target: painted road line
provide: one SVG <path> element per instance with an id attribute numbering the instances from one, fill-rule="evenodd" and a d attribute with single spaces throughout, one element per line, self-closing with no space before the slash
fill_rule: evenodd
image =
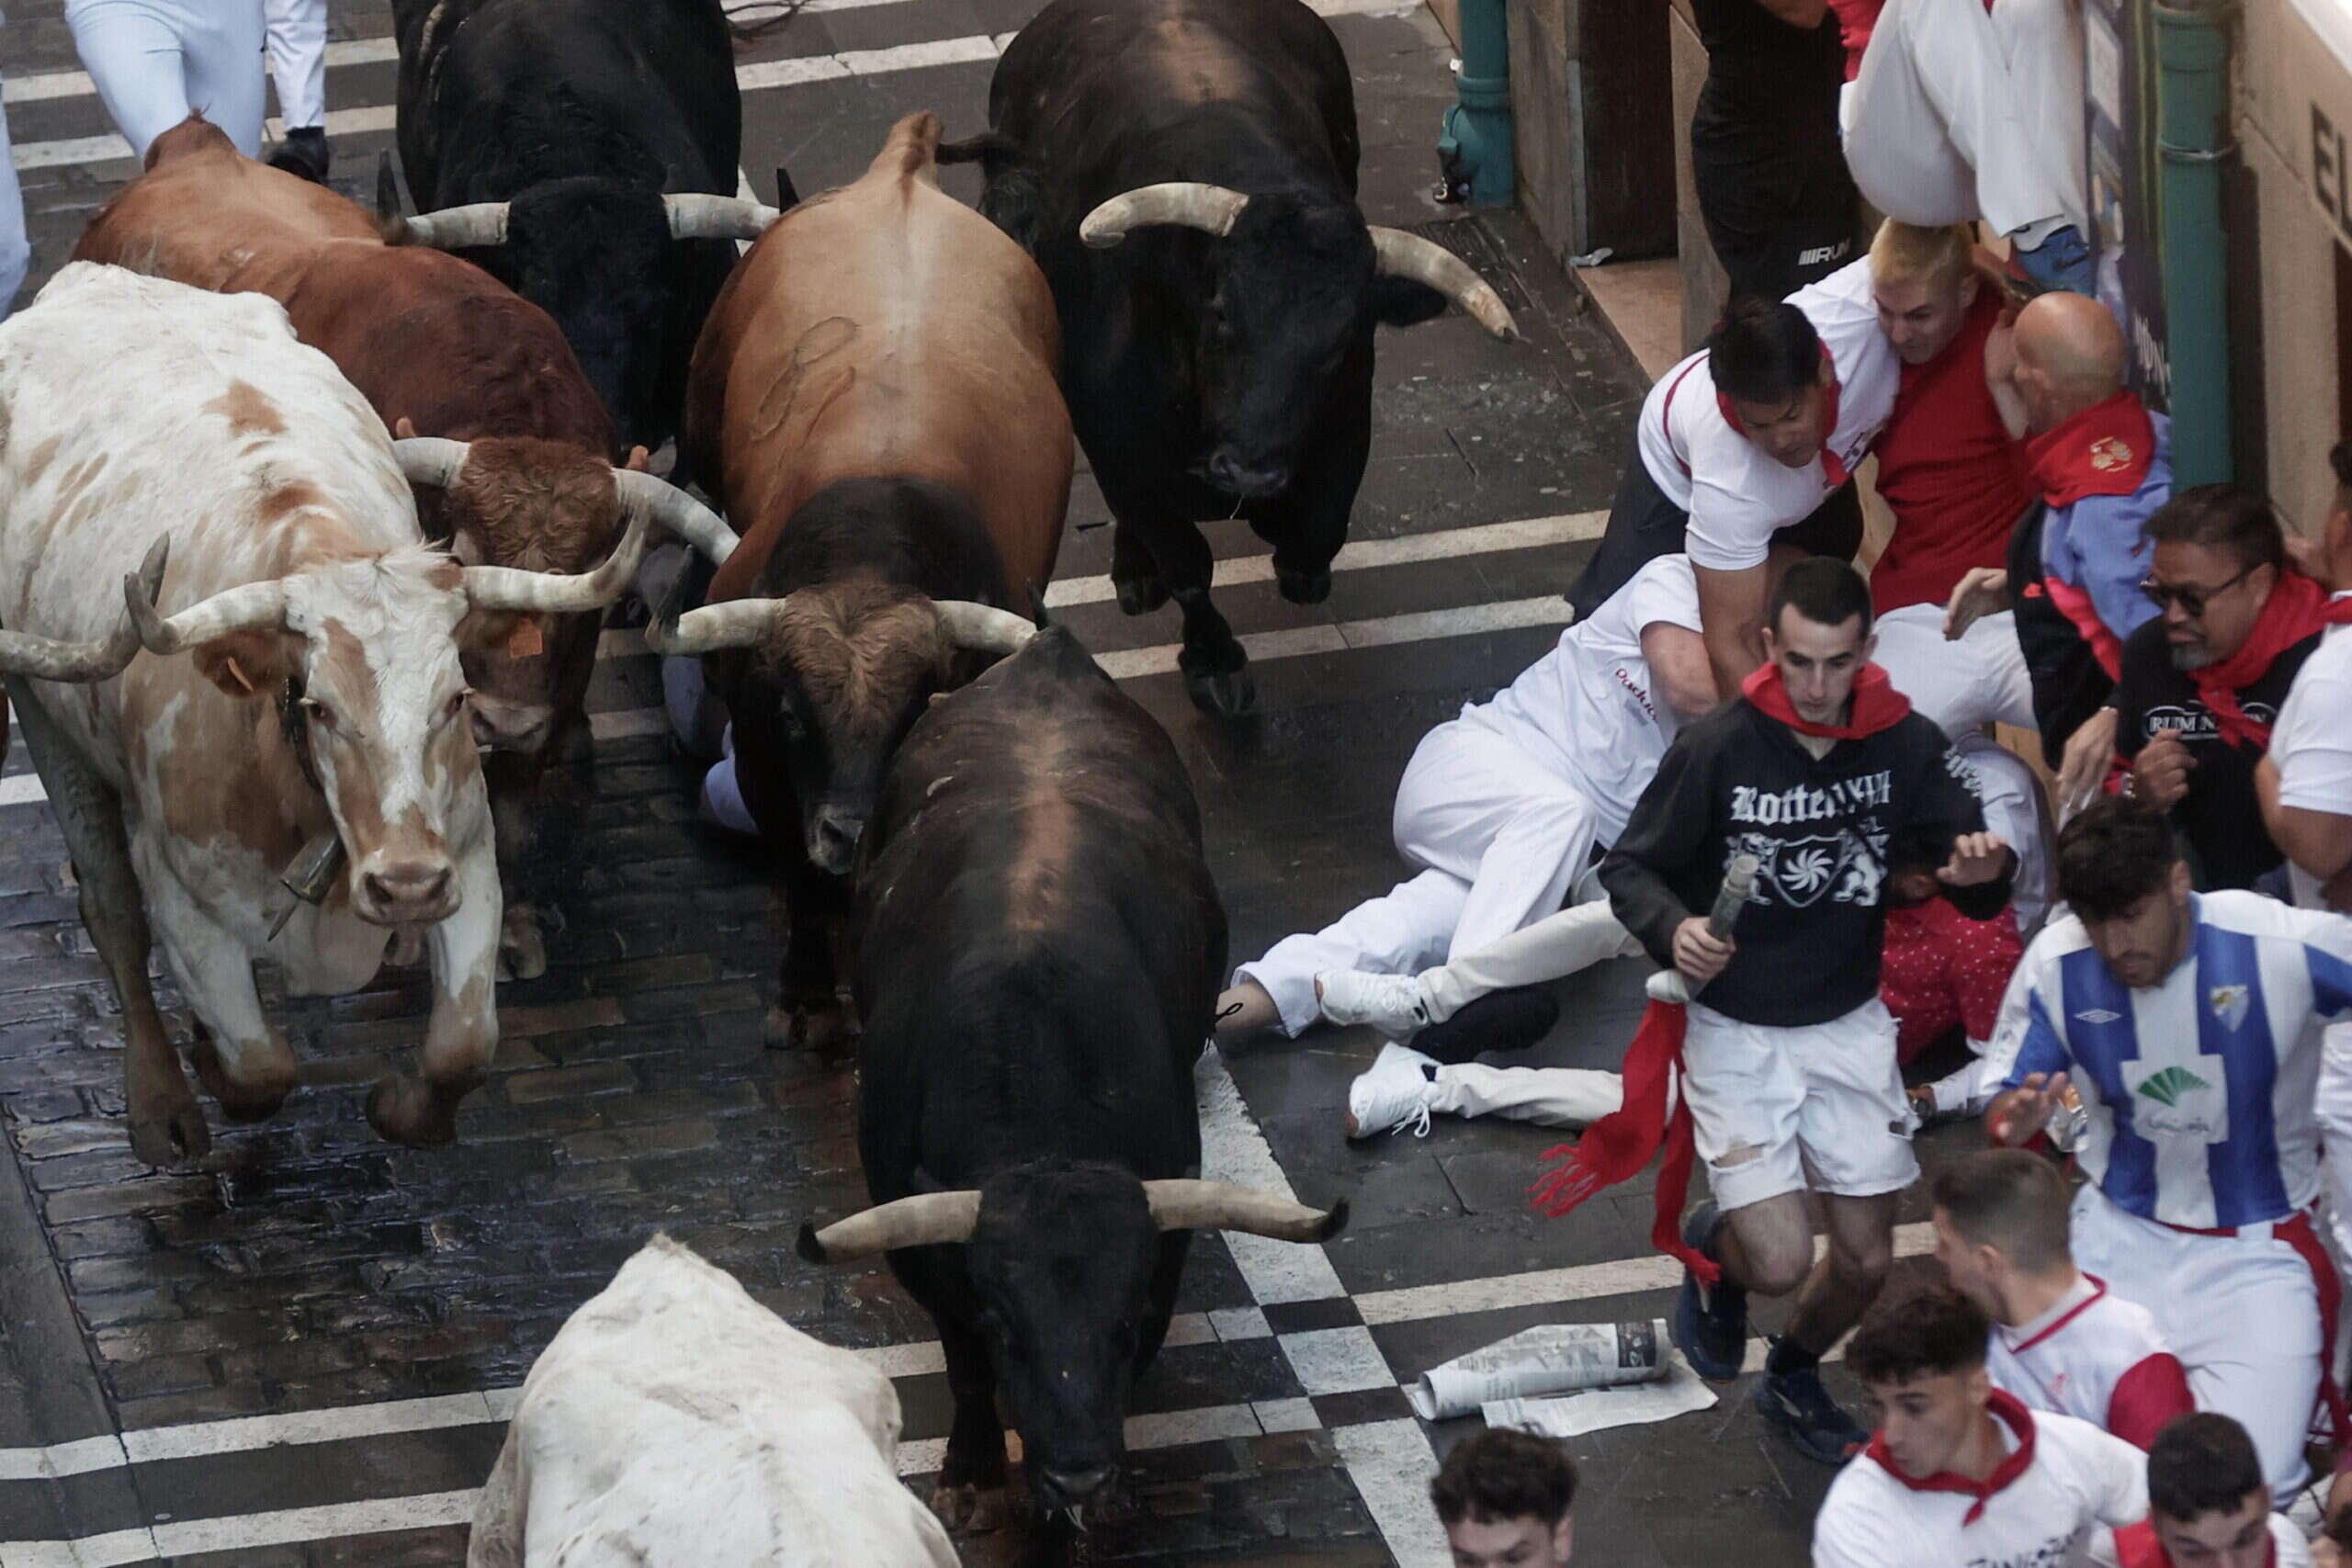
<path id="1" fill-rule="evenodd" d="M 765 91 L 818 82 L 985 62 L 998 57 L 1003 35 L 970 35 L 966 37 L 809 57 L 752 62 L 737 67 L 742 91 Z M 107 135 L 19 143 L 11 150 L 18 172 L 130 160 L 130 147 L 120 135 Z M 390 104 L 329 111 L 325 128 L 331 136 L 379 133 L 395 129 L 396 110 Z M 1420 9 L 1419 0 L 1310 0 L 1313 8 L 1325 17 L 1407 15 Z M 51 75 L 87 84 L 85 73 L 57 73 Z M 282 133 L 278 120 L 268 121 L 272 135 Z M 19 102 L 12 82 L 6 101 Z M 46 77 L 28 77 L 26 83 L 45 83 Z M 76 96 L 62 88 L 50 96 Z"/>

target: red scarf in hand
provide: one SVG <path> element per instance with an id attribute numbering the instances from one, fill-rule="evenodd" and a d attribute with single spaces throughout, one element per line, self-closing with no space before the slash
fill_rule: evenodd
<path id="1" fill-rule="evenodd" d="M 1846 484 L 1849 474 L 1842 458 L 1831 445 L 1837 432 L 1840 402 L 1840 386 L 1830 350 L 1824 344 L 1822 350 L 1825 434 L 1818 457 L 1828 485 L 1835 490 Z M 1749 438 L 1730 396 L 1718 390 L 1717 404 L 1724 422 L 1744 439 Z"/>
<path id="2" fill-rule="evenodd" d="M 1565 1216 L 1601 1190 L 1637 1176 L 1663 1144 L 1665 1154 L 1656 1186 L 1652 1245 L 1711 1286 L 1721 1277 L 1719 1266 L 1681 1241 L 1679 1224 L 1695 1159 L 1694 1130 L 1686 1100 L 1670 1096 L 1673 1081 L 1680 1074 L 1688 1011 L 1682 1003 L 1651 1000 L 1624 1058 L 1622 1108 L 1590 1125 L 1577 1143 L 1555 1145 L 1541 1157 L 1555 1164 L 1531 1189 L 1531 1208 L 1553 1217 Z M 1766 663 L 1743 682 L 1743 694 L 1758 710 L 1804 735 L 1838 739 L 1860 739 L 1892 727 L 1912 711 L 1909 700 L 1893 688 L 1883 667 L 1865 664 L 1855 683 L 1849 723 L 1819 726 L 1800 718 L 1789 699 L 1777 664 Z"/>
<path id="3" fill-rule="evenodd" d="M 2145 480 L 2156 451 L 2153 419 L 2136 395 L 2125 389 L 2075 415 L 2050 431 L 2027 441 L 2026 451 L 2033 477 L 2048 504 L 2062 507 L 2091 495 L 2132 495 Z"/>
<path id="4" fill-rule="evenodd" d="M 2231 657 L 2188 672 L 2202 703 L 2214 716 L 2223 740 L 2267 750 L 2271 727 L 2255 721 L 2243 712 L 2236 692 L 2260 679 L 2280 654 L 2331 625 L 2352 624 L 2352 598 L 2331 600 L 2327 590 L 2313 580 L 2288 570 L 2281 573 L 2245 643 Z"/>

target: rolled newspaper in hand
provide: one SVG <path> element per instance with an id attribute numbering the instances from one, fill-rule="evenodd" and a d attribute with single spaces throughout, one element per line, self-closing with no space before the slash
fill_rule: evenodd
<path id="1" fill-rule="evenodd" d="M 1709 929 L 1719 939 L 1730 939 L 1739 911 L 1752 896 L 1760 869 L 1760 858 L 1754 853 L 1741 852 L 1733 856 L 1727 866 L 1724 881 L 1709 915 Z"/>
<path id="2" fill-rule="evenodd" d="M 1478 1412 L 1487 1403 L 1657 1381 L 1668 1376 L 1669 1339 L 1663 1319 L 1643 1322 L 1539 1325 L 1430 1369 L 1408 1389 L 1408 1401 L 1423 1419 L 1441 1420 Z"/>

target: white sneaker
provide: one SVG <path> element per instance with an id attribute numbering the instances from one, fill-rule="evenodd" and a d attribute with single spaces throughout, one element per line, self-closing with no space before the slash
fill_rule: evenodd
<path id="1" fill-rule="evenodd" d="M 1314 976 L 1322 1018 L 1337 1025 L 1369 1024 L 1392 1042 L 1407 1039 L 1431 1022 L 1417 976 L 1353 970 L 1327 971 Z"/>
<path id="2" fill-rule="evenodd" d="M 1393 1042 L 1385 1045 L 1371 1068 L 1357 1077 L 1349 1087 L 1346 1135 L 1354 1140 L 1384 1132 L 1396 1133 L 1410 1125 L 1418 1138 L 1428 1135 L 1436 1085 L 1430 1075 L 1439 1065 L 1434 1058 Z"/>

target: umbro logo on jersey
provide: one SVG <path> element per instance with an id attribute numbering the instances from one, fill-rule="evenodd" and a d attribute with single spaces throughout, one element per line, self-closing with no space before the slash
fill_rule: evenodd
<path id="1" fill-rule="evenodd" d="M 2102 1009 L 2095 1009 L 2073 1015 L 2076 1021 L 2097 1025 L 2102 1025 L 2117 1021 L 2122 1015 L 2117 1012 Z"/>
<path id="2" fill-rule="evenodd" d="M 2245 984 L 2213 987 L 2209 993 L 2209 1004 L 2214 1015 L 2233 1032 L 2243 1025 L 2250 1010 L 2250 988 Z"/>
<path id="3" fill-rule="evenodd" d="M 2177 1106 L 2183 1097 L 2191 1092 L 2211 1087 L 2206 1080 L 2186 1067 L 2176 1065 L 2165 1068 L 2143 1080 L 2136 1092 L 2168 1107 Z"/>

